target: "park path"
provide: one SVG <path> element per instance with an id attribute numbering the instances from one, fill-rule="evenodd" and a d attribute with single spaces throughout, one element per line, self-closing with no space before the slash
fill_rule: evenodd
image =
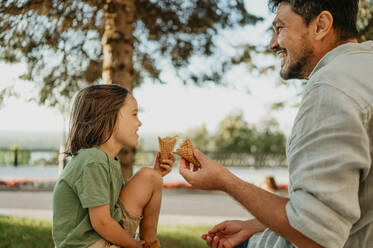
<path id="1" fill-rule="evenodd" d="M 214 225 L 227 219 L 246 219 L 251 218 L 251 215 L 233 199 L 224 193 L 214 191 L 214 192 L 186 189 L 165 189 L 163 194 L 160 220 L 160 224 L 187 225 Z M 46 219 L 52 220 L 52 192 L 34 191 L 0 191 L 0 215 L 26 217 Z"/>

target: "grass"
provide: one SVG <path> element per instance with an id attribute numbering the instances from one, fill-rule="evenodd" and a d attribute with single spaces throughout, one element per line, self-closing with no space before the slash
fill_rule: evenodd
<path id="1" fill-rule="evenodd" d="M 33 219 L 28 218 L 8 217 L 0 216 L 0 248 L 53 248 L 54 246 L 51 234 L 52 225 L 50 221 Z M 200 237 L 202 233 L 205 233 L 212 227 L 208 226 L 182 226 L 160 225 L 158 231 L 158 237 L 163 248 L 191 248 L 189 247 L 198 248 L 207 247 Z"/>
<path id="2" fill-rule="evenodd" d="M 158 232 L 158 237 L 161 243 L 162 248 L 203 248 L 207 247 L 204 241 L 200 238 L 201 234 L 205 233 L 212 228 L 209 226 L 180 226 L 160 225 Z"/>
<path id="3" fill-rule="evenodd" d="M 0 248 L 7 248 L 5 247 L 14 248 L 49 248 L 54 247 L 53 242 L 51 235 L 51 222 L 42 220 L 31 219 L 10 217 L 0 217 Z"/>

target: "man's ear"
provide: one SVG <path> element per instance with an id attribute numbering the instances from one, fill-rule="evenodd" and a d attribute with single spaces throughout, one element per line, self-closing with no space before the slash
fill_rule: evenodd
<path id="1" fill-rule="evenodd" d="M 314 27 L 314 39 L 317 40 L 321 40 L 325 38 L 326 36 L 331 34 L 332 31 L 333 33 L 333 18 L 332 14 L 328 11 L 323 10 L 313 21 Z"/>

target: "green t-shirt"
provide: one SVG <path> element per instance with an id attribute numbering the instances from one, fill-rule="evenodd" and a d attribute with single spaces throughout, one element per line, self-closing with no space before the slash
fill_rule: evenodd
<path id="1" fill-rule="evenodd" d="M 53 202 L 53 224 L 52 233 L 56 248 L 71 247 L 87 247 L 101 238 L 95 231 L 90 222 L 88 208 L 98 206 L 109 204 L 111 215 L 118 223 L 122 217 L 122 213 L 120 209 L 116 204 L 118 200 L 120 192 L 124 182 L 119 161 L 112 159 L 102 150 L 98 147 L 86 149 L 81 149 L 76 156 L 74 156 L 63 171 L 56 184 L 54 189 Z"/>

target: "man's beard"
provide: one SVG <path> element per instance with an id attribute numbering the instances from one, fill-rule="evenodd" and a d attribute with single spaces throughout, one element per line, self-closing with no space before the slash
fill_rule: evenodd
<path id="1" fill-rule="evenodd" d="M 308 47 L 305 42 L 301 52 L 302 56 L 293 64 L 289 64 L 288 69 L 285 71 L 281 70 L 280 75 L 283 79 L 287 80 L 288 79 L 305 79 L 307 78 L 309 73 L 307 69 L 309 67 L 312 55 L 312 50 L 309 45 Z"/>
<path id="2" fill-rule="evenodd" d="M 282 71 L 281 69 L 280 75 L 283 79 L 287 80 L 288 79 L 302 79 L 306 78 L 304 71 L 305 66 L 308 64 L 309 57 L 308 56 L 304 56 L 298 60 L 295 64 L 291 65 L 289 65 L 289 67 L 287 71 Z"/>

